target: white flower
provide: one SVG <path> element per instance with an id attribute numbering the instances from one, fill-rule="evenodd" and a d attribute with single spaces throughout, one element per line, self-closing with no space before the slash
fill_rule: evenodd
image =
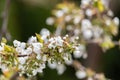
<path id="1" fill-rule="evenodd" d="M 32 43 L 33 49 L 33 51 L 37 54 L 39 54 L 41 52 L 41 48 L 44 46 L 40 43 Z"/>
<path id="2" fill-rule="evenodd" d="M 88 77 L 88 80 L 95 80 L 91 77 Z"/>
<path id="3" fill-rule="evenodd" d="M 49 25 L 53 25 L 55 21 L 52 17 L 48 17 L 50 18 L 47 18 L 46 23 Z"/>
<path id="4" fill-rule="evenodd" d="M 40 33 L 41 35 L 41 37 L 44 41 L 46 44 L 48 42 L 48 38 L 50 35 L 50 31 L 48 30 L 49 29 L 43 28 Z"/>
<path id="5" fill-rule="evenodd" d="M 90 17 L 94 14 L 93 13 L 91 9 L 87 9 L 86 12 L 85 12 L 88 17 Z"/>
<path id="6" fill-rule="evenodd" d="M 81 4 L 84 5 L 89 5 L 91 0 L 81 0 Z"/>
<path id="7" fill-rule="evenodd" d="M 66 35 L 63 37 L 64 41 L 68 36 L 69 35 Z"/>
<path id="8" fill-rule="evenodd" d="M 75 52 L 74 50 L 73 54 L 75 58 L 79 58 L 83 56 L 84 56 L 85 50 L 85 46 L 81 45 L 80 45 L 76 47 L 75 48 Z"/>
<path id="9" fill-rule="evenodd" d="M 41 73 L 42 73 L 44 68 L 45 68 L 45 64 L 43 63 L 41 64 L 40 64 L 38 68 L 34 69 L 33 68 L 32 74 L 35 76 L 38 72 Z"/>
<path id="10" fill-rule="evenodd" d="M 69 9 L 67 8 L 69 7 L 65 7 L 61 10 L 65 13 L 67 13 Z"/>
<path id="11" fill-rule="evenodd" d="M 37 38 L 33 36 L 28 39 L 28 43 L 36 43 L 37 42 Z"/>
<path id="12" fill-rule="evenodd" d="M 74 35 L 78 36 L 80 34 L 80 30 L 78 29 L 74 29 Z"/>
<path id="13" fill-rule="evenodd" d="M 86 53 L 83 54 L 83 59 L 86 59 L 88 56 L 88 54 Z"/>
<path id="14" fill-rule="evenodd" d="M 25 49 L 26 45 L 26 43 L 22 42 L 20 45 L 21 48 L 24 49 Z"/>
<path id="15" fill-rule="evenodd" d="M 39 54 L 38 53 L 36 57 L 39 61 L 41 59 L 41 55 Z"/>
<path id="16" fill-rule="evenodd" d="M 108 18 L 105 22 L 108 27 L 111 23 L 111 22 Z"/>
<path id="17" fill-rule="evenodd" d="M 109 0 L 102 0 L 103 5 L 107 8 L 109 7 Z"/>
<path id="18" fill-rule="evenodd" d="M 97 38 L 101 37 L 102 33 L 103 33 L 103 29 L 99 27 L 96 26 L 93 30 L 94 37 Z"/>
<path id="19" fill-rule="evenodd" d="M 116 16 L 113 20 L 116 25 L 118 26 L 119 24 L 119 20 Z"/>
<path id="20" fill-rule="evenodd" d="M 4 71 L 8 71 L 8 69 L 6 64 L 0 64 L 0 68 L 4 73 Z"/>
<path id="21" fill-rule="evenodd" d="M 40 33 L 42 36 L 49 36 L 50 35 L 50 31 L 48 29 L 44 28 L 43 28 Z"/>
<path id="22" fill-rule="evenodd" d="M 92 38 L 93 34 L 91 30 L 87 29 L 88 30 L 83 31 L 83 35 L 84 39 L 88 40 Z"/>
<path id="23" fill-rule="evenodd" d="M 88 29 L 92 28 L 92 24 L 91 24 L 90 20 L 86 19 L 83 19 L 81 23 L 81 30 L 84 31 L 87 29 Z"/>
<path id="24" fill-rule="evenodd" d="M 112 17 L 114 16 L 113 12 L 110 10 L 109 10 L 107 14 Z"/>
<path id="25" fill-rule="evenodd" d="M 48 46 L 49 49 L 53 49 L 51 48 L 55 49 L 56 46 L 52 43 L 54 42 L 51 42 Z"/>
<path id="26" fill-rule="evenodd" d="M 66 16 L 65 17 L 65 21 L 68 22 L 73 18 L 69 15 L 68 15 Z"/>
<path id="27" fill-rule="evenodd" d="M 57 71 L 58 75 L 62 75 L 66 69 L 66 68 L 63 64 L 59 64 L 56 69 L 57 69 Z"/>
<path id="28" fill-rule="evenodd" d="M 19 47 L 17 47 L 16 50 L 20 55 L 23 49 Z"/>
<path id="29" fill-rule="evenodd" d="M 55 16 L 58 17 L 62 17 L 64 14 L 65 13 L 61 10 L 60 10 L 56 12 Z"/>
<path id="30" fill-rule="evenodd" d="M 63 45 L 63 41 L 61 37 L 59 36 L 55 38 L 56 44 L 58 46 L 62 46 Z"/>
<path id="31" fill-rule="evenodd" d="M 1 45 L 0 47 L 0 51 L 3 51 L 4 49 L 4 45 Z"/>
<path id="32" fill-rule="evenodd" d="M 59 48 L 59 53 L 63 52 L 64 49 L 63 48 Z"/>
<path id="33" fill-rule="evenodd" d="M 33 75 L 35 76 L 37 74 L 37 70 L 35 68 L 32 72 Z"/>
<path id="34" fill-rule="evenodd" d="M 40 66 L 37 70 L 37 72 L 42 73 L 43 71 L 43 70 Z"/>
<path id="35" fill-rule="evenodd" d="M 20 41 L 16 40 L 14 40 L 13 43 L 15 47 L 20 47 L 21 43 Z"/>
<path id="36" fill-rule="evenodd" d="M 75 74 L 78 79 L 82 79 L 86 77 L 87 75 L 85 71 L 78 70 Z"/>
<path id="37" fill-rule="evenodd" d="M 32 48 L 29 47 L 24 51 L 28 54 L 26 55 L 30 55 L 32 52 Z"/>
<path id="38" fill-rule="evenodd" d="M 51 50 L 51 48 L 55 49 L 56 46 L 62 46 L 63 45 L 63 41 L 61 37 L 59 35 L 58 37 L 50 38 L 49 41 L 50 42 L 48 46 L 48 48 L 50 48 Z"/>
<path id="39" fill-rule="evenodd" d="M 42 58 L 43 61 L 47 61 L 47 55 L 43 55 Z"/>
<path id="40" fill-rule="evenodd" d="M 73 21 L 74 24 L 78 24 L 80 22 L 81 18 L 80 16 L 76 16 Z"/>
<path id="41" fill-rule="evenodd" d="M 68 58 L 64 58 L 65 62 L 67 65 L 71 65 L 73 62 L 72 58 L 71 57 L 68 61 Z"/>
<path id="42" fill-rule="evenodd" d="M 67 25 L 66 28 L 68 31 L 73 30 L 73 26 L 71 25 Z"/>
<path id="43" fill-rule="evenodd" d="M 78 58 L 82 57 L 83 53 L 82 53 L 79 51 L 74 51 L 73 55 L 74 55 L 75 58 Z"/>
<path id="44" fill-rule="evenodd" d="M 25 63 L 28 58 L 29 57 L 19 57 L 18 60 L 20 64 L 25 64 Z"/>
<path id="45" fill-rule="evenodd" d="M 48 62 L 48 67 L 52 69 L 56 69 L 57 65 L 57 63 L 55 62 L 51 63 L 50 59 Z"/>
<path id="46" fill-rule="evenodd" d="M 41 69 L 44 69 L 46 67 L 45 63 L 41 63 L 43 64 L 40 64 Z"/>

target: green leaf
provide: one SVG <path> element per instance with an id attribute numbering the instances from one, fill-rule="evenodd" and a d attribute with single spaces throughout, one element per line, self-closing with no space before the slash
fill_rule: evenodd
<path id="1" fill-rule="evenodd" d="M 102 47 L 107 49 L 112 48 L 116 45 L 111 41 L 106 41 L 102 43 L 101 46 Z"/>
<path id="2" fill-rule="evenodd" d="M 2 37 L 2 41 L 0 42 L 4 43 L 8 43 L 7 42 L 6 38 Z"/>
<path id="3" fill-rule="evenodd" d="M 98 0 L 94 2 L 94 6 L 98 8 L 100 12 L 103 12 L 104 11 L 104 7 L 101 0 Z"/>
<path id="4" fill-rule="evenodd" d="M 4 46 L 5 51 L 10 52 L 12 51 L 11 47 L 7 45 Z"/>
<path id="5" fill-rule="evenodd" d="M 43 43 L 44 42 L 40 35 L 40 34 L 35 33 L 37 38 L 40 43 Z"/>

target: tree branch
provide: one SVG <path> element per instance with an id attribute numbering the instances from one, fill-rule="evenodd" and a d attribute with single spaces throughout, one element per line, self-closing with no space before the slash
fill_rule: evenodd
<path id="1" fill-rule="evenodd" d="M 2 36 L 4 36 L 7 32 L 8 18 L 8 14 L 11 0 L 6 0 L 5 6 L 2 16 L 3 20 L 0 34 L 0 38 L 1 40 Z"/>

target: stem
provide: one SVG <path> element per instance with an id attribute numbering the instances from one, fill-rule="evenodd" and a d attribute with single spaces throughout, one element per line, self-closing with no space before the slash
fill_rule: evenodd
<path id="1" fill-rule="evenodd" d="M 2 36 L 4 36 L 7 32 L 8 18 L 8 14 L 10 5 L 10 1 L 12 0 L 6 0 L 5 6 L 2 17 L 3 19 L 1 30 L 0 34 L 0 38 L 1 40 Z"/>

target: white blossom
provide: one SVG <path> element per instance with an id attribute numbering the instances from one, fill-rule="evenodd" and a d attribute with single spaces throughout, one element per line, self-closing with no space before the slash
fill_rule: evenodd
<path id="1" fill-rule="evenodd" d="M 51 48 L 55 49 L 56 46 L 62 46 L 63 45 L 63 41 L 61 37 L 59 35 L 58 37 L 50 38 L 49 41 L 50 42 L 48 46 L 48 48 L 50 48 L 51 50 Z"/>
<path id="2" fill-rule="evenodd" d="M 20 55 L 23 49 L 19 47 L 17 47 L 16 50 Z"/>
<path id="3" fill-rule="evenodd" d="M 41 63 L 38 69 L 37 67 L 37 72 L 42 73 L 44 68 L 46 67 L 45 64 L 46 63 L 42 63 L 42 65 Z"/>
<path id="4" fill-rule="evenodd" d="M 114 16 L 113 12 L 110 10 L 108 10 L 107 14 L 112 17 Z"/>
<path id="5" fill-rule="evenodd" d="M 47 55 L 43 55 L 42 58 L 43 61 L 47 61 Z"/>
<path id="6" fill-rule="evenodd" d="M 94 14 L 93 13 L 91 9 L 87 9 L 86 12 L 85 12 L 88 17 L 90 17 Z"/>
<path id="7" fill-rule="evenodd" d="M 83 38 L 87 40 L 91 39 L 93 35 L 92 31 L 88 29 L 84 31 L 83 32 Z"/>
<path id="8" fill-rule="evenodd" d="M 39 54 L 38 53 L 36 57 L 39 61 L 41 59 L 41 55 Z"/>
<path id="9" fill-rule="evenodd" d="M 111 22 L 111 20 L 107 19 L 105 22 L 107 26 L 110 26 Z"/>
<path id="10" fill-rule="evenodd" d="M 30 55 L 32 52 L 32 48 L 29 47 L 24 51 L 28 54 L 26 55 Z"/>
<path id="11" fill-rule="evenodd" d="M 48 19 L 47 17 L 46 24 L 51 25 L 53 25 L 55 21 L 52 17 L 49 17 Z"/>
<path id="12" fill-rule="evenodd" d="M 61 64 L 59 64 L 56 69 L 57 69 L 57 71 L 58 75 L 62 75 L 66 69 L 65 65 Z"/>
<path id="13" fill-rule="evenodd" d="M 2 64 L 1 63 L 0 68 L 4 73 L 4 71 L 8 71 L 7 65 L 6 64 Z"/>
<path id="14" fill-rule="evenodd" d="M 77 36 L 80 34 L 80 30 L 79 29 L 75 29 L 74 31 L 74 35 Z"/>
<path id="15" fill-rule="evenodd" d="M 37 74 L 37 70 L 35 68 L 32 72 L 33 75 L 35 76 Z"/>
<path id="16" fill-rule="evenodd" d="M 65 62 L 67 65 L 71 65 L 73 63 L 73 59 L 72 58 L 68 59 L 67 57 L 64 57 Z"/>
<path id="17" fill-rule="evenodd" d="M 0 51 L 3 51 L 4 49 L 4 45 L 6 44 L 2 43 L 1 42 Z"/>
<path id="18" fill-rule="evenodd" d="M 44 46 L 42 44 L 38 42 L 39 43 L 32 43 L 33 49 L 33 51 L 37 54 L 39 54 L 41 52 L 41 48 Z"/>
<path id="19" fill-rule="evenodd" d="M 42 37 L 43 36 L 50 36 L 50 31 L 48 29 L 44 28 L 43 28 L 40 33 Z"/>
<path id="20" fill-rule="evenodd" d="M 85 71 L 78 70 L 78 72 L 77 70 L 75 74 L 78 79 L 82 79 L 86 77 L 87 75 Z"/>
<path id="21" fill-rule="evenodd" d="M 56 69 L 57 65 L 57 63 L 55 62 L 51 63 L 49 60 L 48 63 L 49 68 L 54 69 Z"/>
<path id="22" fill-rule="evenodd" d="M 25 63 L 28 58 L 29 57 L 19 57 L 18 60 L 20 64 L 25 64 Z"/>
<path id="23" fill-rule="evenodd" d="M 69 9 L 67 8 L 69 7 L 65 7 L 61 10 L 65 13 L 67 13 Z"/>
<path id="24" fill-rule="evenodd" d="M 65 21 L 68 22 L 72 19 L 72 16 L 68 15 L 66 16 L 65 17 Z"/>
<path id="25" fill-rule="evenodd" d="M 80 16 L 76 16 L 73 21 L 74 24 L 78 24 L 80 22 L 81 18 Z"/>
<path id="26" fill-rule="evenodd" d="M 89 5 L 89 4 L 91 0 L 81 0 L 81 4 L 84 5 Z"/>
<path id="27" fill-rule="evenodd" d="M 37 42 L 37 38 L 34 36 L 33 36 L 28 39 L 28 43 L 36 43 Z"/>
<path id="28" fill-rule="evenodd" d="M 87 29 L 91 29 L 92 27 L 92 22 L 91 24 L 90 20 L 86 19 L 83 19 L 81 23 L 81 30 L 84 31 Z"/>
<path id="29" fill-rule="evenodd" d="M 104 6 L 107 8 L 109 7 L 109 0 L 101 0 Z"/>
<path id="30" fill-rule="evenodd" d="M 88 77 L 88 80 L 95 80 L 91 77 Z"/>
<path id="31" fill-rule="evenodd" d="M 55 13 L 56 17 L 62 17 L 64 15 L 64 11 L 60 10 Z"/>
<path id="32" fill-rule="evenodd" d="M 78 58 L 82 57 L 83 53 L 82 53 L 79 51 L 74 51 L 73 55 L 74 55 L 75 58 Z"/>
<path id="33" fill-rule="evenodd" d="M 116 16 L 113 20 L 113 21 L 118 27 L 119 23 L 119 20 Z"/>
<path id="34" fill-rule="evenodd" d="M 93 34 L 95 38 L 97 38 L 101 37 L 102 33 L 103 33 L 103 29 L 97 26 L 95 26 L 95 28 L 93 30 Z"/>
<path id="35" fill-rule="evenodd" d="M 15 47 L 20 47 L 21 43 L 20 41 L 16 40 L 14 40 L 13 43 Z"/>
<path id="36" fill-rule="evenodd" d="M 59 48 L 59 53 L 63 52 L 65 50 L 63 48 Z"/>
<path id="37" fill-rule="evenodd" d="M 85 52 L 85 46 L 81 45 L 80 45 L 76 47 L 75 48 L 75 52 L 74 50 L 73 55 L 75 58 L 79 58 L 83 56 L 84 56 Z"/>
<path id="38" fill-rule="evenodd" d="M 67 25 L 66 28 L 68 31 L 73 30 L 73 26 L 71 25 Z"/>

